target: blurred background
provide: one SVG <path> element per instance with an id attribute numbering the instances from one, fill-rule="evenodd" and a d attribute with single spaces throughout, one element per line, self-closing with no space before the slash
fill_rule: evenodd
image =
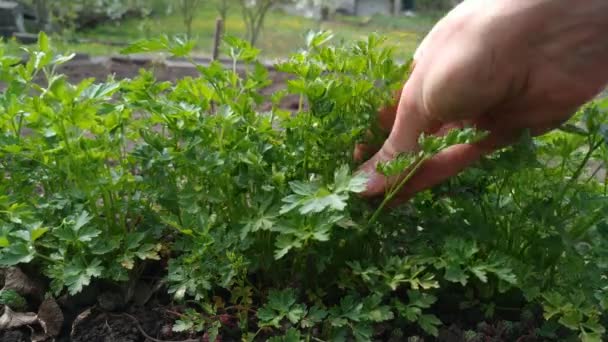
<path id="1" fill-rule="evenodd" d="M 16 48 L 21 44 L 34 41 L 38 32 L 42 30 L 51 34 L 59 48 L 91 55 L 102 55 L 115 54 L 123 47 L 139 39 L 157 37 L 163 34 L 171 35 L 183 34 L 196 41 L 196 54 L 211 55 L 218 17 L 222 19 L 220 26 L 224 33 L 246 39 L 262 50 L 262 56 L 269 58 L 286 56 L 303 45 L 306 32 L 310 30 L 327 29 L 333 31 L 338 39 L 348 40 L 364 38 L 371 33 L 375 32 L 387 37 L 387 43 L 394 47 L 399 58 L 409 58 L 420 41 L 438 19 L 460 1 L 454 0 L 0 0 L 0 34 L 8 44 Z"/>

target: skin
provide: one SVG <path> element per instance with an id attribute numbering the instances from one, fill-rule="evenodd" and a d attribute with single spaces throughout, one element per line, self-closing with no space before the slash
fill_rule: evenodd
<path id="1" fill-rule="evenodd" d="M 417 140 L 421 133 L 441 134 L 452 128 L 466 124 L 490 131 L 488 138 L 478 144 L 454 146 L 427 162 L 406 185 L 400 200 L 406 200 L 417 192 L 427 189 L 457 174 L 483 156 L 512 143 L 527 128 L 534 135 L 541 135 L 556 128 L 574 114 L 580 106 L 591 100 L 606 87 L 608 80 L 608 1 L 602 0 L 467 0 L 453 10 L 438 23 L 422 43 L 414 57 L 414 69 L 402 90 L 396 107 L 383 109 L 380 114 L 381 125 L 391 133 L 381 148 L 360 167 L 370 178 L 365 196 L 375 196 L 383 194 L 388 181 L 374 170 L 378 162 L 389 160 L 402 152 L 418 150 Z M 372 147 L 360 147 L 356 154 L 359 158 Z"/>

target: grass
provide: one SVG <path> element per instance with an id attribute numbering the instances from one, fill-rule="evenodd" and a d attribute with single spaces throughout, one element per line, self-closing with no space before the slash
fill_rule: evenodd
<path id="1" fill-rule="evenodd" d="M 337 17 L 331 21 L 321 23 L 317 21 L 287 14 L 277 10 L 268 15 L 258 46 L 268 58 L 285 56 L 302 46 L 306 32 L 310 30 L 326 29 L 334 32 L 338 40 L 350 40 L 364 38 L 375 32 L 387 37 L 387 43 L 395 48 L 397 57 L 401 59 L 409 58 L 424 35 L 436 21 L 436 15 L 422 15 L 414 17 L 397 17 L 375 16 L 370 18 L 352 17 Z M 75 33 L 71 36 L 77 40 L 64 39 L 64 43 L 59 47 L 73 51 L 99 55 L 117 53 L 121 47 L 103 44 L 103 42 L 130 43 L 142 38 L 153 37 L 163 34 L 173 35 L 186 32 L 180 14 L 175 10 L 171 13 L 161 13 L 148 19 L 129 19 L 116 23 L 104 24 L 90 30 Z M 216 8 L 213 1 L 205 1 L 198 10 L 193 25 L 194 38 L 197 42 L 197 53 L 208 54 L 211 50 L 217 14 Z M 235 5 L 230 10 L 226 25 L 226 33 L 243 37 L 246 29 L 241 17 L 240 8 Z"/>

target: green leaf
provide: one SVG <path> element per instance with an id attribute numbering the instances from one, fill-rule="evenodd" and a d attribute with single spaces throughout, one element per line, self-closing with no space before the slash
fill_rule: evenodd
<path id="1" fill-rule="evenodd" d="M 488 132 L 481 131 L 468 127 L 463 129 L 453 129 L 443 136 L 435 136 L 423 134 L 420 137 L 419 144 L 426 155 L 433 155 L 451 146 L 462 144 L 470 144 L 483 140 L 488 134 Z"/>
<path id="2" fill-rule="evenodd" d="M 602 342 L 602 334 L 594 332 L 590 332 L 582 331 L 580 335 L 579 336 L 581 340 L 581 342 Z"/>
<path id="3" fill-rule="evenodd" d="M 140 247 L 141 244 L 145 237 L 145 234 L 142 232 L 132 232 L 127 234 L 125 241 L 125 248 L 128 250 L 134 250 Z"/>
<path id="4" fill-rule="evenodd" d="M 365 174 L 361 173 L 354 175 L 351 174 L 348 165 L 343 165 L 335 172 L 334 181 L 334 192 L 347 192 L 360 193 L 366 190 L 368 178 Z"/>
<path id="5" fill-rule="evenodd" d="M 10 289 L 6 290 L 2 289 L 4 290 L 0 290 L 0 305 L 4 305 L 7 306 L 13 310 L 22 312 L 27 310 L 27 301 L 18 293 L 14 290 Z"/>
<path id="6" fill-rule="evenodd" d="M 363 303 L 362 313 L 365 313 L 365 319 L 369 321 L 376 322 L 380 322 L 388 320 L 393 319 L 394 316 L 389 307 L 381 304 L 383 298 L 379 295 L 371 295 L 364 299 L 362 305 Z"/>
<path id="7" fill-rule="evenodd" d="M 283 258 L 291 249 L 296 248 L 301 248 L 303 244 L 294 237 L 290 235 L 279 235 L 275 243 L 276 249 L 274 255 L 276 260 Z"/>
<path id="8" fill-rule="evenodd" d="M 116 250 L 120 247 L 120 240 L 116 238 L 109 237 L 104 239 L 94 239 L 91 244 L 88 245 L 90 252 L 95 255 L 104 255 Z"/>
<path id="9" fill-rule="evenodd" d="M 268 307 L 263 307 L 257 310 L 257 316 L 260 321 L 261 325 L 266 326 L 272 326 L 278 328 L 280 322 L 283 318 L 283 316 L 279 314 L 274 310 Z"/>
<path id="10" fill-rule="evenodd" d="M 7 248 L 2 249 L 0 255 L 0 265 L 5 266 L 14 266 L 21 263 L 27 263 L 31 262 L 34 258 L 36 252 L 32 246 L 24 242 L 11 243 Z"/>
<path id="11" fill-rule="evenodd" d="M 376 308 L 369 311 L 367 315 L 368 319 L 373 322 L 381 322 L 393 319 L 394 315 L 389 306 L 380 306 Z"/>
<path id="12" fill-rule="evenodd" d="M 606 329 L 602 324 L 597 321 L 597 317 L 589 320 L 581 324 L 580 328 L 581 332 L 580 336 L 582 341 L 591 341 L 589 342 L 601 341 L 606 331 Z"/>
<path id="13" fill-rule="evenodd" d="M 121 54 L 149 53 L 147 52 L 169 52 L 175 57 L 184 57 L 189 55 L 195 47 L 196 43 L 195 41 L 186 39 L 180 36 L 176 36 L 171 39 L 166 35 L 160 37 L 155 39 L 140 40 L 121 50 Z"/>
<path id="14" fill-rule="evenodd" d="M 312 213 L 319 213 L 327 210 L 338 211 L 342 211 L 346 208 L 349 197 L 349 193 L 360 193 L 366 189 L 367 179 L 363 173 L 352 176 L 347 165 L 343 165 L 336 170 L 334 174 L 334 184 L 327 186 L 320 185 L 318 181 L 305 182 L 297 181 L 290 182 L 289 184 L 293 194 L 286 197 L 282 200 L 285 204 L 281 209 L 280 214 L 285 214 L 299 207 L 299 214 L 306 215 Z"/>
<path id="15" fill-rule="evenodd" d="M 49 37 L 42 31 L 41 30 L 39 34 L 38 32 L 38 50 L 39 50 L 45 53 L 49 53 L 51 49 L 49 42 Z"/>
<path id="16" fill-rule="evenodd" d="M 309 49 L 314 49 L 318 48 L 332 40 L 334 36 L 331 31 L 309 31 L 306 37 L 306 44 Z"/>
<path id="17" fill-rule="evenodd" d="M 50 52 L 50 46 L 48 37 L 45 32 L 41 31 L 40 30 L 38 37 L 38 49 L 43 52 L 47 53 Z"/>
<path id="18" fill-rule="evenodd" d="M 291 306 L 295 304 L 296 300 L 296 295 L 294 289 L 289 288 L 279 291 L 274 290 L 269 293 L 268 299 L 268 303 L 269 307 L 280 311 L 287 312 Z"/>
<path id="19" fill-rule="evenodd" d="M 70 262 L 65 266 L 64 273 L 65 284 L 68 286 L 68 290 L 70 294 L 74 295 L 82 291 L 84 287 L 89 285 L 92 279 L 96 277 L 100 277 L 104 269 L 101 265 L 101 261 L 97 259 L 93 260 L 90 264 L 85 264 L 81 259 L 77 259 Z"/>
<path id="20" fill-rule="evenodd" d="M 385 162 L 381 162 L 377 164 L 376 168 L 379 173 L 387 177 L 391 177 L 399 175 L 405 172 L 408 168 L 412 166 L 416 160 L 416 155 L 408 153 L 406 154 L 401 154 L 394 158 L 390 160 Z"/>
<path id="21" fill-rule="evenodd" d="M 91 221 L 92 217 L 90 216 L 88 212 L 84 211 L 79 214 L 79 215 L 76 219 L 73 226 L 73 230 L 76 231 L 80 230 L 81 228 Z"/>
<path id="22" fill-rule="evenodd" d="M 172 43 L 170 45 L 169 52 L 175 57 L 184 57 L 190 55 L 193 49 L 194 49 L 197 43 L 193 40 L 189 40 L 178 36 L 173 38 Z"/>
<path id="23" fill-rule="evenodd" d="M 172 330 L 175 332 L 185 332 L 189 331 L 193 328 L 194 324 L 194 322 L 190 320 L 187 320 L 177 319 L 173 325 Z"/>
<path id="24" fill-rule="evenodd" d="M 410 291 L 412 290 L 408 291 L 408 296 L 410 300 L 410 305 L 412 305 L 425 309 L 429 308 L 438 300 L 435 296 L 425 293 L 418 291 Z"/>
<path id="25" fill-rule="evenodd" d="M 366 323 L 356 323 L 358 324 L 353 324 L 351 327 L 353 335 L 354 336 L 356 341 L 361 342 L 368 342 L 372 340 L 373 333 L 373 329 L 371 325 Z"/>
<path id="26" fill-rule="evenodd" d="M 563 313 L 562 318 L 561 316 L 558 322 L 564 326 L 573 330 L 577 330 L 582 322 L 584 318 L 583 319 L 583 315 L 580 311 L 576 310 L 572 310 L 574 311 L 568 311 Z"/>
<path id="27" fill-rule="evenodd" d="M 400 316 L 404 318 L 410 322 L 416 322 L 422 313 L 422 309 L 419 307 L 412 304 L 405 305 L 400 300 L 394 300 L 394 306 Z"/>
<path id="28" fill-rule="evenodd" d="M 348 196 L 341 194 L 332 193 L 327 188 L 319 186 L 315 184 L 295 181 L 290 183 L 290 187 L 292 188 L 293 194 L 284 198 L 282 202 L 286 203 L 281 209 L 280 214 L 285 214 L 299 207 L 299 213 L 303 215 L 314 213 L 319 213 L 325 210 L 332 209 L 332 210 L 341 211 L 346 207 L 346 202 Z"/>
<path id="29" fill-rule="evenodd" d="M 306 314 L 306 308 L 305 306 L 301 304 L 297 304 L 297 305 L 292 306 L 289 310 L 286 316 L 289 321 L 293 324 L 295 324 L 299 322 Z"/>
<path id="30" fill-rule="evenodd" d="M 408 321 L 413 322 L 417 321 L 418 317 L 420 317 L 422 313 L 422 312 L 421 308 L 414 306 L 407 306 L 401 311 L 401 315 L 407 319 Z"/>
<path id="31" fill-rule="evenodd" d="M 78 231 L 77 234 L 78 236 L 78 240 L 82 242 L 89 242 L 101 234 L 101 231 L 92 226 L 86 226 Z"/>
<path id="32" fill-rule="evenodd" d="M 216 321 L 207 329 L 208 341 L 212 342 L 216 342 L 219 334 L 219 330 L 221 327 L 221 323 L 218 321 Z"/>
<path id="33" fill-rule="evenodd" d="M 444 276 L 446 280 L 453 282 L 459 283 L 464 286 L 466 285 L 468 281 L 468 277 L 467 275 L 462 268 L 458 265 L 455 265 L 451 264 L 446 267 Z"/>
<path id="34" fill-rule="evenodd" d="M 470 268 L 470 270 L 481 282 L 486 283 L 487 281 L 487 274 L 485 266 L 481 265 L 479 266 L 474 266 Z"/>
<path id="35" fill-rule="evenodd" d="M 51 64 L 58 65 L 64 64 L 72 60 L 76 55 L 75 53 L 72 53 L 68 55 L 58 55 L 52 60 Z"/>
<path id="36" fill-rule="evenodd" d="M 121 87 L 121 82 L 110 82 L 108 83 L 104 83 L 94 84 L 90 86 L 83 91 L 80 96 L 82 99 L 101 100 L 106 100 L 110 99 L 113 94 Z"/>
<path id="37" fill-rule="evenodd" d="M 301 325 L 304 328 L 311 328 L 320 323 L 327 317 L 328 313 L 327 311 L 315 305 L 315 306 L 311 307 L 308 313 L 304 319 L 302 320 Z"/>
<path id="38" fill-rule="evenodd" d="M 120 51 L 121 54 L 131 54 L 147 52 L 157 52 L 165 50 L 168 48 L 168 39 L 165 35 L 161 37 L 156 39 L 141 40 L 134 43 L 125 48 Z"/>
<path id="39" fill-rule="evenodd" d="M 95 238 L 101 234 L 101 231 L 89 224 L 92 218 L 87 211 L 82 211 L 74 220 L 65 220 L 63 224 L 57 229 L 53 231 L 54 235 L 61 239 L 61 240 L 74 243 L 78 241 L 86 243 L 91 242 Z"/>
<path id="40" fill-rule="evenodd" d="M 49 230 L 48 228 L 40 227 L 39 226 L 30 231 L 30 241 L 33 242 L 34 242 L 43 236 Z"/>
<path id="41" fill-rule="evenodd" d="M 257 315 L 262 327 L 263 326 L 268 326 L 279 327 L 281 321 L 286 318 L 293 324 L 298 323 L 306 314 L 306 307 L 300 304 L 296 304 L 296 297 L 294 289 L 286 289 L 281 291 L 272 290 L 269 294 L 267 303 L 257 311 Z"/>
<path id="42" fill-rule="evenodd" d="M 284 342 L 300 342 L 302 339 L 301 333 L 297 330 L 293 328 L 290 328 L 286 333 L 285 337 L 284 338 Z"/>
<path id="43" fill-rule="evenodd" d="M 419 317 L 419 318 L 417 322 L 422 329 L 428 334 L 437 337 L 439 332 L 438 328 L 442 323 L 435 315 L 429 314 L 424 314 Z"/>
<path id="44" fill-rule="evenodd" d="M 229 53 L 232 59 L 237 60 L 241 60 L 247 62 L 252 62 L 259 56 L 260 50 L 254 47 L 248 42 L 244 40 L 231 35 L 225 35 L 223 38 L 224 41 L 229 48 Z"/>

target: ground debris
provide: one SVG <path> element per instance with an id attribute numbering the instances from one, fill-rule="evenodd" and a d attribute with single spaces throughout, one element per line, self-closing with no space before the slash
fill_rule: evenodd
<path id="1" fill-rule="evenodd" d="M 6 330 L 19 328 L 30 325 L 37 324 L 38 322 L 38 318 L 36 314 L 31 312 L 23 313 L 13 311 L 9 307 L 5 306 L 3 314 L 0 317 L 0 330 Z"/>
<path id="2" fill-rule="evenodd" d="M 48 297 L 41 305 L 38 312 L 38 321 L 42 328 L 44 333 L 41 337 L 40 341 L 46 340 L 49 336 L 52 337 L 58 336 L 61 330 L 64 320 L 64 316 L 59 306 L 54 299 Z"/>

